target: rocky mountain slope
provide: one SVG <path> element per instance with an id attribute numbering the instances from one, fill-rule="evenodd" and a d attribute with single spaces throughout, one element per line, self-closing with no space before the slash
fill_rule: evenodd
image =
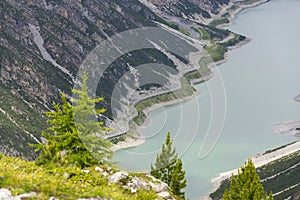
<path id="1" fill-rule="evenodd" d="M 272 191 L 274 196 L 275 200 L 280 200 L 284 199 L 297 200 L 300 198 L 300 194 L 299 173 L 300 169 L 299 165 L 300 157 L 300 150 L 294 153 L 272 162 L 261 167 L 257 168 L 257 172 L 261 178 L 261 181 L 266 191 L 268 192 Z M 219 189 L 210 195 L 213 200 L 217 200 L 221 199 L 224 192 L 229 186 L 229 179 L 223 181 Z"/>
<path id="2" fill-rule="evenodd" d="M 0 8 L 0 26 L 1 54 L 0 71 L 1 75 L 0 80 L 1 100 L 0 109 L 0 130 L 1 144 L 0 151 L 6 154 L 32 156 L 32 151 L 28 149 L 26 142 L 31 143 L 40 140 L 39 136 L 45 125 L 45 120 L 42 116 L 42 112 L 49 109 L 53 102 L 57 102 L 61 90 L 70 95 L 74 78 L 81 63 L 89 51 L 105 38 L 118 32 L 138 27 L 149 26 L 154 26 L 151 20 L 161 20 L 148 9 L 138 2 L 126 1 L 115 2 L 109 1 L 0 1 Z M 146 62 L 156 60 L 156 55 L 145 52 L 141 52 L 140 60 L 147 58 Z M 119 73 L 126 71 L 128 67 L 123 62 L 117 61 Z M 160 62 L 171 64 L 166 58 L 161 58 Z"/>
<path id="3" fill-rule="evenodd" d="M 59 101 L 60 91 L 71 95 L 71 90 L 79 67 L 88 53 L 102 41 L 111 36 L 122 31 L 140 27 L 158 26 L 154 22 L 167 23 L 138 0 L 103 0 L 99 1 L 95 0 L 88 1 L 82 0 L 75 1 L 63 0 L 32 0 L 28 1 L 4 0 L 0 2 L 0 89 L 1 93 L 0 100 L 0 137 L 1 141 L 0 152 L 5 154 L 33 158 L 35 154 L 26 144 L 41 141 L 40 134 L 46 127 L 46 120 L 42 114 L 45 111 L 51 109 L 52 104 Z M 157 63 L 166 65 L 176 69 L 175 63 L 162 51 L 155 49 L 147 49 L 124 55 L 113 63 L 112 69 L 106 73 L 104 78 L 100 82 L 101 87 L 97 88 L 97 94 L 106 96 L 106 104 L 100 105 L 108 109 L 107 115 L 111 118 L 110 99 L 112 89 L 120 77 L 129 70 L 129 66 L 135 66 L 147 63 Z M 184 13 L 189 12 L 209 17 L 206 13 L 218 12 L 219 7 L 228 1 L 211 0 L 207 1 L 180 1 L 175 2 L 178 8 L 170 10 L 170 14 L 178 15 L 179 11 Z M 163 4 L 159 1 L 152 2 L 160 6 L 162 10 L 167 8 L 167 4 Z M 179 5 L 194 11 L 187 10 L 183 11 Z"/>
<path id="4" fill-rule="evenodd" d="M 150 0 L 148 1 L 155 5 L 158 9 L 164 12 L 173 16 L 181 17 L 186 18 L 190 18 L 200 20 L 204 18 L 210 18 L 214 15 L 219 14 L 220 10 L 230 2 L 230 0 Z"/>

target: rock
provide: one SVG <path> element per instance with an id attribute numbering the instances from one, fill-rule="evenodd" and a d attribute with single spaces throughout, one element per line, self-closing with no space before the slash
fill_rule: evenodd
<path id="1" fill-rule="evenodd" d="M 122 187 L 131 191 L 129 192 L 133 193 L 132 194 L 137 192 L 137 189 L 133 186 L 135 185 L 128 185 L 130 186 L 126 185 Z"/>
<path id="2" fill-rule="evenodd" d="M 151 190 L 151 185 L 147 182 L 137 177 L 132 177 L 132 179 L 124 186 L 122 187 L 125 188 L 131 191 L 131 193 L 136 193 L 138 189 Z"/>
<path id="3" fill-rule="evenodd" d="M 137 178 L 138 177 L 133 177 L 131 181 L 128 183 L 133 183 L 131 184 L 135 185 L 135 188 L 140 189 L 150 190 L 151 188 L 150 184 L 141 179 Z"/>
<path id="4" fill-rule="evenodd" d="M 65 178 L 63 179 L 68 179 L 70 175 L 69 175 L 66 171 L 63 176 Z"/>
<path id="5" fill-rule="evenodd" d="M 156 183 L 150 182 L 151 189 L 157 193 L 164 192 L 162 191 L 166 191 L 168 190 L 168 186 L 167 184 L 163 182 L 159 183 Z"/>
<path id="6" fill-rule="evenodd" d="M 300 102 L 300 95 L 298 95 L 293 98 L 292 99 L 297 102 Z"/>
<path id="7" fill-rule="evenodd" d="M 35 193 L 37 192 L 29 192 L 31 193 L 27 193 L 16 196 L 16 198 L 20 198 L 21 199 L 25 198 L 25 199 L 30 197 L 37 194 Z"/>
<path id="8" fill-rule="evenodd" d="M 15 197 L 11 195 L 11 192 L 7 189 L 2 188 L 1 190 L 0 188 L 0 200 L 20 200 L 24 198 L 27 198 L 31 196 L 36 195 L 36 193 L 34 192 L 27 193 L 16 196 Z"/>
<path id="9" fill-rule="evenodd" d="M 137 191 L 138 190 L 134 188 L 130 188 L 131 193 L 136 193 Z"/>
<path id="10" fill-rule="evenodd" d="M 109 174 L 105 171 L 101 174 L 104 176 L 108 176 Z"/>
<path id="11" fill-rule="evenodd" d="M 11 197 L 11 192 L 7 189 L 0 189 L 0 200 L 3 200 L 7 199 Z"/>
<path id="12" fill-rule="evenodd" d="M 94 198 L 81 198 L 76 200 L 110 200 L 108 199 L 96 197 L 92 197 Z"/>
<path id="13" fill-rule="evenodd" d="M 165 191 L 163 192 L 158 193 L 158 196 L 164 199 L 172 199 L 172 198 L 169 193 L 170 192 Z"/>
<path id="14" fill-rule="evenodd" d="M 96 166 L 95 169 L 95 171 L 100 172 L 104 172 L 104 170 L 100 167 Z"/>
<path id="15" fill-rule="evenodd" d="M 108 178 L 110 184 L 111 183 L 116 183 L 120 181 L 120 180 L 128 177 L 128 172 L 124 171 L 119 171 L 113 174 Z"/>

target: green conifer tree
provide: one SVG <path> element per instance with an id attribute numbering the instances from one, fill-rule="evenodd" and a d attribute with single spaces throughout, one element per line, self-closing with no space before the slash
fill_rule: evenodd
<path id="1" fill-rule="evenodd" d="M 104 108 L 100 109 L 95 109 L 95 105 L 105 99 L 103 97 L 95 98 L 90 97 L 88 93 L 87 82 L 88 77 L 87 73 L 83 73 L 83 79 L 81 89 L 73 89 L 72 91 L 75 97 L 72 101 L 73 113 L 75 125 L 78 132 L 81 140 L 90 153 L 94 156 L 96 160 L 98 160 L 103 163 L 108 161 L 108 159 L 112 158 L 113 153 L 111 149 L 112 143 L 104 139 L 105 135 L 104 136 L 103 131 L 107 131 L 111 129 L 102 126 L 104 125 L 102 121 L 97 121 L 95 116 L 103 113 L 106 111 Z"/>
<path id="2" fill-rule="evenodd" d="M 174 167 L 174 170 L 172 175 L 171 180 L 170 186 L 173 192 L 173 194 L 179 197 L 184 199 L 185 193 L 181 191 L 181 190 L 187 186 L 187 183 L 185 177 L 185 172 L 182 167 L 182 161 L 179 159 L 178 159 Z"/>
<path id="3" fill-rule="evenodd" d="M 162 151 L 161 153 L 157 155 L 156 162 L 153 164 L 151 164 L 151 175 L 160 180 L 168 184 L 170 187 L 173 193 L 174 194 L 184 199 L 184 192 L 180 191 L 186 187 L 185 172 L 183 171 L 181 159 L 178 158 L 178 154 L 176 153 L 176 149 L 172 147 L 172 141 L 170 135 L 168 131 L 167 136 L 165 142 L 162 146 Z"/>
<path id="4" fill-rule="evenodd" d="M 112 157 L 112 151 L 110 150 L 111 144 L 110 142 L 104 139 L 101 130 L 106 130 L 108 129 L 103 127 L 103 123 L 92 120 L 92 117 L 99 113 L 103 113 L 105 109 L 95 110 L 95 103 L 103 100 L 103 98 L 92 98 L 88 95 L 86 83 L 88 77 L 86 73 L 83 76 L 82 89 L 73 89 L 73 93 L 77 94 L 77 98 L 73 99 L 73 105 L 68 102 L 66 97 L 63 93 L 61 96 L 62 104 L 54 104 L 54 111 L 46 112 L 46 115 L 51 126 L 48 128 L 49 132 L 43 132 L 42 135 L 46 139 L 46 143 L 36 144 L 37 150 L 41 152 L 37 160 L 36 159 L 37 164 L 46 164 L 75 165 L 82 168 L 88 166 L 105 162 Z"/>
<path id="5" fill-rule="evenodd" d="M 256 171 L 255 167 L 251 159 L 249 159 L 245 166 L 241 167 L 241 169 L 236 177 L 232 176 L 230 183 L 230 188 L 226 190 L 223 196 L 223 200 L 235 200 L 239 199 L 248 200 L 272 200 L 274 199 L 272 193 L 268 195 L 264 190 L 263 186 L 260 182 L 260 178 Z"/>

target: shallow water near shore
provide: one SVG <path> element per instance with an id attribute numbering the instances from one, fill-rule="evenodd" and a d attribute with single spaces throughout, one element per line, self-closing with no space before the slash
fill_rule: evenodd
<path id="1" fill-rule="evenodd" d="M 210 124 L 212 110 L 214 107 L 211 102 L 208 86 L 217 80 L 213 78 L 205 84 L 195 86 L 202 93 L 188 102 L 166 107 L 150 112 L 151 123 L 143 132 L 148 141 L 139 146 L 116 152 L 114 159 L 120 161 L 119 166 L 132 171 L 148 171 L 151 163 L 155 161 L 156 154 L 159 153 L 167 132 L 171 132 L 176 147 L 184 163 L 188 184 L 185 195 L 192 200 L 209 193 L 212 188 L 211 179 L 217 176 L 222 172 L 234 169 L 242 165 L 247 158 L 256 154 L 288 143 L 298 139 L 294 137 L 272 133 L 272 125 L 283 122 L 300 119 L 300 104 L 291 99 L 300 93 L 300 61 L 299 56 L 300 38 L 300 26 L 298 22 L 300 18 L 300 1 L 294 0 L 273 0 L 258 7 L 248 9 L 239 14 L 232 25 L 227 28 L 234 32 L 242 34 L 252 39 L 250 43 L 243 47 L 232 51 L 228 58 L 228 62 L 217 67 L 222 77 L 225 86 L 227 101 L 227 110 L 224 127 L 218 142 L 208 156 L 200 159 L 198 154 Z M 222 88 L 211 88 L 210 92 L 221 92 Z"/>

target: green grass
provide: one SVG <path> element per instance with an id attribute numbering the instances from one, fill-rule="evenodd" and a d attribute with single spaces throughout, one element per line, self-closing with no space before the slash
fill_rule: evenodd
<path id="1" fill-rule="evenodd" d="M 216 62 L 224 59 L 224 56 L 227 50 L 227 49 L 226 45 L 218 43 L 219 44 L 216 44 L 213 48 L 208 51 L 209 53 L 210 51 L 210 56 L 213 61 Z"/>
<path id="2" fill-rule="evenodd" d="M 190 36 L 191 36 L 191 33 L 185 29 L 181 27 L 179 27 L 179 31 L 185 35 Z"/>
<path id="3" fill-rule="evenodd" d="M 179 30 L 179 26 L 173 22 L 171 21 L 165 21 L 166 25 L 167 25 L 172 28 L 176 30 Z"/>
<path id="4" fill-rule="evenodd" d="M 201 39 L 206 40 L 211 40 L 211 36 L 209 32 L 208 32 L 204 29 L 200 29 L 201 35 Z"/>
<path id="5" fill-rule="evenodd" d="M 219 19 L 218 19 L 211 22 L 209 25 L 212 26 L 216 27 L 216 26 L 224 24 L 228 24 L 230 22 L 228 18 L 224 17 Z"/>
<path id="6" fill-rule="evenodd" d="M 200 28 L 191 27 L 191 29 L 192 29 L 200 34 L 200 38 L 198 39 L 207 40 L 211 40 L 211 36 L 210 33 L 203 28 L 198 27 Z"/>
<path id="7" fill-rule="evenodd" d="M 167 102 L 175 99 L 179 99 L 188 96 L 192 95 L 196 90 L 191 86 L 189 81 L 193 79 L 197 79 L 204 76 L 208 75 L 210 73 L 210 69 L 208 68 L 208 64 L 212 62 L 216 62 L 224 59 L 224 56 L 227 50 L 227 46 L 230 45 L 240 39 L 240 37 L 238 34 L 234 39 L 229 42 L 225 43 L 217 43 L 210 46 L 204 46 L 204 49 L 209 53 L 210 57 L 205 57 L 200 60 L 200 71 L 195 71 L 188 73 L 181 79 L 182 89 L 177 91 L 164 94 L 149 98 L 142 101 L 138 103 L 135 107 L 138 112 L 138 116 L 132 120 L 139 125 L 142 125 L 146 117 L 143 110 L 156 104 L 163 102 Z"/>
<path id="8" fill-rule="evenodd" d="M 141 125 L 143 124 L 146 117 L 145 113 L 142 111 L 145 109 L 159 103 L 166 102 L 177 99 L 180 99 L 184 97 L 193 95 L 195 91 L 195 90 L 190 84 L 187 78 L 186 77 L 182 77 L 181 80 L 181 89 L 175 91 L 160 95 L 149 98 L 142 101 L 136 104 L 135 107 L 138 112 L 138 116 L 133 119 L 133 121 L 139 125 Z"/>
<path id="9" fill-rule="evenodd" d="M 107 178 L 100 173 L 95 171 L 94 167 L 88 168 L 89 173 L 85 173 L 81 169 L 73 167 L 63 167 L 49 168 L 49 169 L 38 166 L 33 162 L 24 161 L 18 158 L 8 157 L 0 155 L 0 178 L 0 188 L 5 188 L 10 189 L 13 195 L 16 195 L 34 191 L 38 193 L 29 199 L 37 199 L 39 200 L 48 199 L 53 196 L 59 199 L 72 199 L 94 197 L 108 198 L 118 200 L 129 199 L 127 200 L 150 199 L 156 199 L 157 196 L 155 192 L 144 190 L 138 190 L 136 194 L 132 194 L 127 190 L 123 188 L 121 184 L 108 184 Z M 138 177 L 147 179 L 144 174 L 138 174 Z M 104 169 L 108 167 L 105 166 L 100 166 Z M 114 172 L 119 170 L 117 169 L 113 169 Z M 131 173 L 131 175 L 136 175 L 136 173 Z M 68 177 L 63 175 L 68 173 Z"/>

